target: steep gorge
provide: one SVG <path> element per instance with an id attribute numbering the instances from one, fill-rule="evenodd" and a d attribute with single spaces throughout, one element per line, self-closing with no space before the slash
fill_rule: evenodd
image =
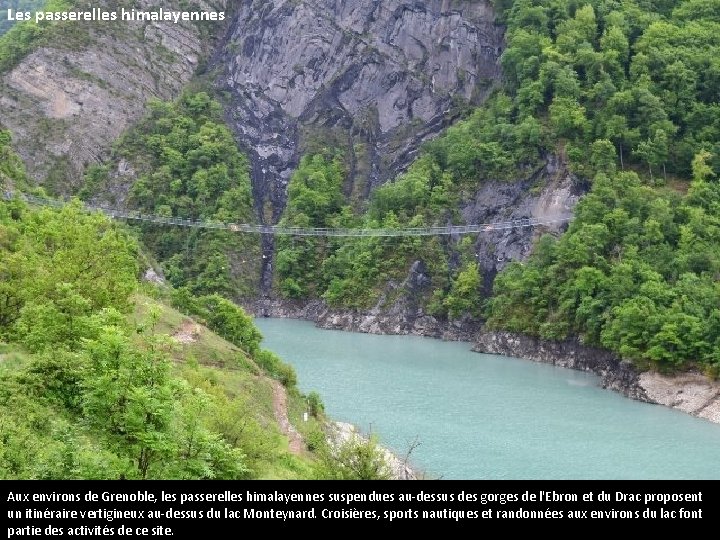
<path id="1" fill-rule="evenodd" d="M 421 146 L 459 119 L 458 138 L 446 137 L 416 178 L 426 191 L 417 197 L 412 185 L 374 217 L 407 224 L 417 217 L 424 224 L 477 223 L 528 218 L 569 219 L 583 190 L 592 192 L 567 236 L 556 245 L 549 239 L 527 266 L 514 265 L 496 282 L 495 277 L 509 262 L 527 259 L 541 230 L 520 229 L 487 232 L 462 246 L 459 238 L 434 239 L 433 251 L 414 244 L 394 260 L 392 243 L 361 246 L 325 273 L 324 263 L 343 249 L 337 243 L 308 244 L 312 271 L 316 273 L 292 305 L 278 298 L 275 239 L 265 235 L 261 250 L 246 248 L 228 237 L 215 240 L 234 256 L 216 259 L 215 270 L 241 276 L 250 286 L 225 293 L 265 314 L 298 314 L 320 320 L 324 326 L 376 332 L 442 334 L 448 327 L 458 335 L 479 324 L 481 302 L 489 298 L 490 325 L 557 341 L 578 335 L 629 360 L 682 365 L 700 356 L 710 373 L 717 373 L 717 310 L 710 300 L 718 295 L 715 225 L 715 178 L 718 173 L 715 41 L 714 15 L 691 9 L 698 2 L 619 5 L 597 0 L 580 7 L 568 1 L 558 10 L 516 2 L 498 4 L 510 29 L 504 61 L 507 93 L 487 99 L 500 84 L 504 34 L 489 1 L 434 1 L 428 2 L 315 0 L 274 2 L 247 0 L 230 5 L 220 1 L 200 5 L 230 10 L 229 24 L 205 27 L 144 24 L 67 31 L 64 42 L 45 41 L 0 80 L 3 127 L 9 127 L 34 179 L 61 194 L 77 192 L 88 164 L 110 162 L 109 182 L 92 195 L 118 205 L 134 204 L 127 196 L 141 173 L 152 174 L 146 162 L 112 156 L 111 143 L 141 117 L 150 98 L 173 100 L 185 89 L 214 89 L 238 144 L 248 156 L 255 216 L 268 225 L 287 217 L 289 182 L 302 157 L 339 149 L 343 168 L 342 197 L 354 226 L 371 224 L 368 199 L 417 164 Z M 351 281 L 358 255 L 391 260 L 395 268 L 366 265 L 375 275 L 346 289 L 331 311 L 319 300 L 337 281 Z M 480 284 L 466 289 L 476 302 L 471 322 L 466 309 L 457 318 L 444 303 L 464 268 L 480 269 Z M 449 176 L 448 198 L 428 210 L 432 193 Z M 459 174 L 447 158 L 457 141 L 465 145 Z M 686 49 L 687 35 L 707 45 L 697 54 Z M 489 135 L 482 128 L 494 119 L 503 126 Z M 441 310 L 433 311 L 429 304 L 439 291 Z M 653 343 L 631 343 L 639 335 L 651 336 Z M 622 281 L 623 272 L 634 267 L 637 277 Z M 356 292 L 365 293 L 362 302 L 353 303 Z M 642 315 L 650 305 L 654 321 Z M 484 166 L 497 158 L 498 170 Z"/>
<path id="2" fill-rule="evenodd" d="M 321 0 L 267 2 L 251 0 L 230 4 L 219 0 L 197 3 L 202 9 L 226 9 L 229 22 L 198 27 L 192 24 L 134 23 L 64 27 L 64 41 L 46 40 L 1 79 L 2 125 L 13 132 L 14 142 L 35 181 L 60 194 L 78 193 L 89 165 L 110 163 L 109 180 L 91 195 L 112 205 L 128 205 L 129 191 L 147 164 L 111 155 L 111 145 L 146 113 L 149 99 L 173 100 L 199 75 L 203 86 L 213 85 L 223 103 L 226 119 L 250 162 L 254 206 L 260 223 L 278 223 L 286 206 L 289 179 L 303 155 L 331 148 L 342 150 L 346 172 L 343 193 L 356 212 L 361 214 L 371 191 L 393 179 L 417 157 L 420 146 L 437 135 L 474 105 L 480 105 L 502 80 L 499 58 L 504 46 L 504 28 L 496 23 L 491 2 L 435 0 L 430 2 Z M 564 161 L 550 155 L 537 167 L 517 171 L 517 182 L 486 181 L 459 201 L 460 219 L 467 223 L 534 217 L 568 217 L 577 199 L 576 187 Z M 473 248 L 488 293 L 496 273 L 510 261 L 527 257 L 536 234 L 526 229 L 493 232 L 478 238 Z M 259 270 L 250 269 L 261 297 L 274 297 L 274 238 L 263 236 Z M 409 289 L 383 310 L 410 321 L 421 315 Z M 418 284 L 429 283 L 421 261 L 411 261 L 405 270 Z M 229 256 L 232 275 L 247 274 L 246 257 Z M 183 3 L 167 0 L 162 6 L 177 10 Z M 147 1 L 138 3 L 139 8 L 159 7 Z M 450 253 L 452 271 L 457 265 L 457 254 Z M 399 283 L 389 282 L 389 290 L 397 291 Z M 124 2 L 104 2 L 106 8 Z"/>
<path id="3" fill-rule="evenodd" d="M 498 59 L 502 50 L 503 28 L 494 23 L 494 15 L 489 2 L 435 0 L 430 2 L 314 0 L 302 2 L 245 1 L 239 6 L 227 39 L 213 63 L 220 69 L 218 88 L 231 96 L 227 105 L 228 121 L 251 158 L 254 200 L 259 218 L 264 223 L 277 223 L 285 207 L 289 179 L 303 154 L 331 147 L 343 149 L 348 173 L 343 193 L 359 206 L 373 188 L 393 178 L 415 158 L 421 143 L 435 136 L 455 118 L 464 104 L 480 104 L 501 78 Z M 272 282 L 273 238 L 266 237 L 263 244 L 262 293 L 268 295 Z"/>

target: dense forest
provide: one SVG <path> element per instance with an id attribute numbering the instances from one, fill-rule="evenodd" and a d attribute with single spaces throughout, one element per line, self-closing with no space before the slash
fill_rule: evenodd
<path id="1" fill-rule="evenodd" d="M 604 346 L 641 365 L 665 369 L 697 364 L 716 376 L 720 371 L 720 283 L 719 188 L 716 175 L 720 172 L 720 40 L 720 3 L 712 0 L 689 0 L 682 2 L 505 3 L 503 14 L 508 25 L 508 48 L 503 58 L 518 115 L 545 117 L 548 143 L 566 152 L 578 176 L 591 184 L 590 192 L 580 204 L 570 230 L 559 241 L 543 238 L 529 264 L 512 266 L 496 280 L 495 295 L 487 307 L 491 325 L 556 339 L 578 334 L 586 343 Z"/>

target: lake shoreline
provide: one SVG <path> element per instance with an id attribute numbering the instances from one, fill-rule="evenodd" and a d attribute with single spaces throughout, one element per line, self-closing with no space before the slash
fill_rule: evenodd
<path id="1" fill-rule="evenodd" d="M 276 299 L 262 299 L 243 306 L 255 317 L 285 318 L 307 320 L 324 329 L 384 335 L 414 335 L 450 341 L 460 341 L 470 343 L 474 352 L 515 357 L 581 371 L 592 372 L 601 377 L 601 386 L 638 401 L 666 406 L 720 425 L 720 381 L 713 381 L 698 372 L 685 372 L 671 376 L 637 370 L 631 363 L 622 360 L 609 351 L 585 346 L 576 339 L 554 342 L 516 333 L 485 330 L 481 322 L 470 320 L 446 322 L 421 313 L 411 317 L 404 313 L 400 314 L 330 309 L 323 301 L 288 301 Z"/>
<path id="2" fill-rule="evenodd" d="M 377 449 L 382 456 L 387 466 L 388 471 L 392 480 L 418 480 L 420 477 L 417 470 L 409 464 L 409 456 L 403 459 L 395 452 L 382 445 L 378 445 Z M 328 441 L 334 448 L 355 439 L 362 443 L 367 443 L 370 439 L 368 436 L 364 435 L 356 425 L 346 422 L 331 420 L 327 422 L 328 435 L 327 433 Z"/>

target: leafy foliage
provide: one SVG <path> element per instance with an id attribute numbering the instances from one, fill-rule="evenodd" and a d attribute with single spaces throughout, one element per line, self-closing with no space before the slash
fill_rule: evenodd
<path id="1" fill-rule="evenodd" d="M 0 130 L 0 189 L 10 188 L 13 184 L 20 188 L 25 187 L 27 180 L 24 166 L 21 160 L 13 150 L 11 145 L 12 141 L 11 133 L 6 130 Z"/>
<path id="2" fill-rule="evenodd" d="M 208 296 L 196 297 L 191 294 L 188 288 L 181 288 L 173 291 L 172 296 L 173 304 L 179 309 L 195 317 L 218 334 L 244 351 L 269 375 L 288 387 L 294 387 L 297 383 L 297 376 L 292 366 L 283 362 L 279 357 L 270 351 L 260 349 L 261 335 L 250 316 L 240 307 L 216 294 Z"/>
<path id="3" fill-rule="evenodd" d="M 32 11 L 36 8 L 42 7 L 46 11 L 67 11 L 72 5 L 71 0 L 8 0 L 9 5 L 3 5 L 2 16 L 0 20 L 0 73 L 6 72 L 14 67 L 46 37 L 50 28 L 59 24 L 57 23 L 42 21 L 36 25 L 35 20 L 15 23 L 6 20 L 7 8 L 28 10 Z M 67 24 L 63 24 L 66 29 Z"/>
<path id="4" fill-rule="evenodd" d="M 299 238 L 278 240 L 277 269 L 281 292 L 288 297 L 324 297 L 330 304 L 348 307 L 367 307 L 376 300 L 388 280 L 402 281 L 413 261 L 419 258 L 426 260 L 438 277 L 438 283 L 442 283 L 447 271 L 445 255 L 436 239 L 368 237 L 333 241 Z M 331 162 L 321 155 L 305 158 L 291 183 L 288 210 L 284 219 L 286 223 L 298 226 L 382 228 L 397 228 L 401 226 L 419 227 L 435 217 L 452 198 L 448 193 L 449 175 L 442 176 L 430 157 L 420 160 L 402 177 L 395 182 L 377 189 L 372 196 L 367 214 L 362 217 L 355 216 L 350 206 L 344 205 L 341 191 L 344 175 L 337 157 Z M 313 197 L 305 179 L 310 175 L 317 174 L 317 168 L 326 169 L 319 174 L 332 178 L 335 196 L 331 197 Z M 322 209 L 328 200 L 332 201 L 332 212 L 324 218 Z"/>
<path id="5" fill-rule="evenodd" d="M 23 350 L 20 364 L 8 369 L 4 357 L 0 371 L 0 478 L 143 478 L 209 478 L 238 479 L 259 475 L 252 467 L 263 467 L 269 462 L 287 460 L 269 426 L 261 425 L 236 390 L 230 394 L 197 366 L 177 372 L 171 359 L 176 346 L 158 331 L 159 312 L 155 311 L 135 322 L 131 317 L 138 283 L 137 246 L 132 237 L 101 215 L 85 213 L 77 203 L 55 209 L 33 210 L 20 201 L 0 201 L 0 341 L 10 341 L 1 351 Z M 261 336 L 248 316 L 238 307 L 218 295 L 195 298 L 186 294 L 184 302 L 202 313 L 217 330 L 238 345 L 235 355 L 258 355 Z M 6 145 L 0 169 L 15 186 L 25 173 Z M 294 373 L 277 359 L 276 370 L 290 385 L 295 383 Z"/>
<path id="6" fill-rule="evenodd" d="M 378 445 L 376 437 L 372 436 L 366 439 L 353 434 L 345 440 L 334 444 L 325 442 L 321 444 L 318 452 L 320 457 L 315 469 L 315 478 L 325 480 L 386 480 L 391 478 L 391 472 L 384 454 L 382 450 Z"/>
<path id="7" fill-rule="evenodd" d="M 325 407 L 321 397 L 316 391 L 311 391 L 306 397 L 308 408 L 311 415 L 316 418 L 321 418 L 324 414 Z"/>
<path id="8" fill-rule="evenodd" d="M 303 158 L 289 185 L 289 201 L 281 225 L 301 227 L 329 227 L 336 226 L 342 216 L 348 214 L 349 208 L 343 208 L 344 199 L 341 191 L 344 178 L 343 166 L 339 156 L 317 154 Z M 310 296 L 322 290 L 323 284 L 317 279 L 322 262 L 331 248 L 331 243 L 325 238 L 294 238 L 282 237 L 277 240 L 277 254 L 276 263 L 280 290 L 285 297 L 294 298 Z"/>
<path id="9" fill-rule="evenodd" d="M 478 265 L 474 262 L 470 262 L 464 266 L 452 283 L 450 291 L 444 301 L 444 304 L 451 318 L 457 318 L 463 315 L 468 315 L 477 317 L 480 313 L 481 299 L 480 293 L 481 279 L 479 272 Z"/>
<path id="10" fill-rule="evenodd" d="M 130 205 L 142 212 L 192 219 L 230 223 L 247 223 L 252 221 L 252 204 L 247 158 L 239 152 L 231 133 L 222 121 L 220 106 L 206 92 L 185 93 L 176 103 L 150 102 L 150 115 L 119 142 L 115 150 L 115 161 L 126 160 L 138 171 L 138 179 L 132 187 L 129 200 Z M 142 241 L 159 258 L 168 279 L 175 287 L 188 286 L 195 295 L 220 294 L 231 299 L 252 294 L 258 279 L 259 238 L 225 231 L 205 230 L 144 225 L 140 227 Z M 97 192 L 107 176 L 107 168 L 88 169 L 84 193 L 87 197 Z"/>
<path id="11" fill-rule="evenodd" d="M 136 246 L 132 240 L 101 216 L 84 214 L 76 205 L 57 210 L 30 211 L 19 203 L 1 203 L 0 208 L 0 271 L 2 287 L 0 299 L 0 336 L 21 343 L 36 354 L 24 369 L 4 374 L 0 382 L 1 438 L 0 469 L 7 478 L 239 478 L 248 474 L 241 452 L 202 425 L 193 426 L 192 437 L 183 421 L 202 397 L 171 375 L 171 365 L 161 342 L 151 331 L 133 329 L 122 314 L 130 309 L 137 282 Z"/>
<path id="12" fill-rule="evenodd" d="M 294 368 L 288 364 L 282 362 L 280 358 L 272 352 L 267 350 L 261 350 L 256 356 L 256 361 L 269 375 L 278 380 L 286 387 L 294 387 L 297 383 L 297 377 Z"/>
<path id="13" fill-rule="evenodd" d="M 641 365 L 651 364 L 660 369 L 671 370 L 692 363 L 701 364 L 709 373 L 720 374 L 720 310 L 720 287 L 716 278 L 720 273 L 720 224 L 719 217 L 720 189 L 707 163 L 709 155 L 705 152 L 695 159 L 695 180 L 686 196 L 660 192 L 642 184 L 635 173 L 623 173 L 610 178 L 598 174 L 592 191 L 578 205 L 576 218 L 569 230 L 560 240 L 544 237 L 528 264 L 513 263 L 495 282 L 495 295 L 489 303 L 490 325 L 560 340 L 572 334 L 580 335 L 586 343 L 608 348 Z"/>
<path id="14" fill-rule="evenodd" d="M 51 346 L 77 347 L 82 338 L 95 338 L 100 324 L 116 321 L 119 314 L 130 309 L 130 295 L 135 291 L 137 280 L 136 245 L 128 235 L 100 216 L 86 214 L 76 205 L 67 206 L 60 211 L 46 209 L 31 212 L 19 202 L 0 205 L 0 313 L 0 338 L 13 338 L 35 351 Z"/>
<path id="15" fill-rule="evenodd" d="M 717 235 L 717 174 L 720 169 L 720 133 L 717 112 L 718 5 L 717 1 L 657 2 L 588 1 L 583 4 L 560 0 L 551 3 L 522 0 L 501 4 L 508 27 L 508 48 L 502 61 L 515 92 L 515 99 L 527 114 L 549 118 L 550 139 L 565 146 L 574 171 L 595 183 L 578 207 L 575 220 L 561 240 L 542 239 L 528 265 L 513 264 L 495 281 L 495 296 L 489 303 L 489 324 L 556 340 L 577 334 L 588 344 L 606 347 L 641 365 L 667 370 L 698 364 L 717 376 L 720 336 L 716 322 L 719 290 L 717 284 L 720 239 Z M 686 196 L 669 189 L 657 189 L 659 172 L 694 177 Z M 616 171 L 632 167 L 648 174 L 649 183 L 634 173 Z"/>
<path id="16" fill-rule="evenodd" d="M 610 141 L 624 160 L 644 165 L 651 177 L 661 170 L 689 176 L 693 157 L 701 148 L 712 152 L 715 172 L 720 171 L 718 140 L 720 135 L 717 109 L 719 26 L 716 0 L 695 0 L 683 2 L 591 0 L 579 3 L 572 0 L 517 0 L 512 2 L 495 2 L 508 26 L 508 47 L 501 59 L 521 118 L 549 118 L 548 140 L 566 142 L 569 157 L 582 165 L 584 149 L 598 140 Z"/>

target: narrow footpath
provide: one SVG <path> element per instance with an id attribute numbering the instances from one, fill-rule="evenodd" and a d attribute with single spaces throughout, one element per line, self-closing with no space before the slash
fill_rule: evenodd
<path id="1" fill-rule="evenodd" d="M 283 385 L 277 381 L 272 380 L 273 400 L 273 406 L 274 414 L 282 433 L 288 438 L 290 452 L 296 455 L 302 454 L 304 447 L 303 441 L 301 435 L 294 427 L 289 420 L 287 410 L 287 396 L 286 391 Z"/>

